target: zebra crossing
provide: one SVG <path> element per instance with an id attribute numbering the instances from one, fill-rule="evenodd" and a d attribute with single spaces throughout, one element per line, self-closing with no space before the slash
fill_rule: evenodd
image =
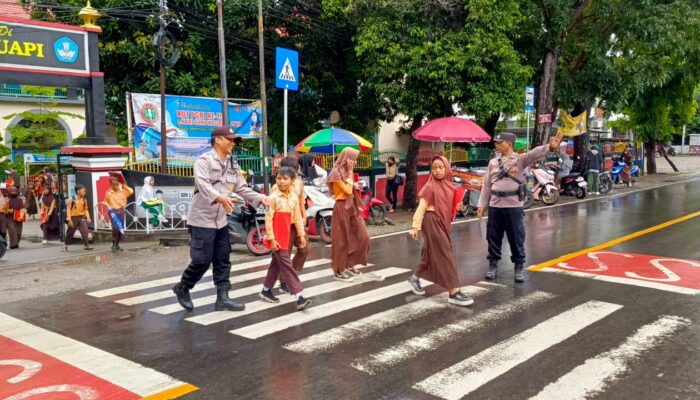
<path id="1" fill-rule="evenodd" d="M 556 308 L 563 295 L 540 290 L 518 294 L 506 285 L 490 282 L 480 282 L 464 287 L 462 291 L 475 298 L 489 296 L 498 297 L 498 305 L 464 313 L 447 304 L 445 293 L 423 298 L 412 294 L 405 280 L 411 271 L 407 268 L 394 267 L 374 268 L 375 272 L 388 279 L 385 283 L 360 278 L 350 283 L 333 281 L 328 259 L 309 260 L 299 278 L 305 283 L 304 295 L 310 298 L 333 294 L 330 300 L 316 302 L 312 307 L 302 312 L 277 313 L 294 301 L 293 296 L 284 295 L 274 304 L 255 300 L 247 302 L 243 312 L 215 312 L 211 306 L 215 300 L 212 283 L 201 282 L 192 292 L 197 315 L 188 316 L 181 321 L 204 328 L 236 321 L 232 330 L 227 324 L 225 332 L 236 337 L 253 341 L 275 335 L 279 337 L 280 348 L 306 358 L 338 350 L 342 353 L 353 352 L 345 367 L 360 372 L 369 379 L 381 379 L 410 363 L 426 364 L 426 374 L 406 383 L 404 388 L 445 399 L 469 398 L 487 384 L 540 356 L 557 357 L 551 349 L 606 320 L 625 319 L 626 306 L 615 302 L 585 299 L 562 310 Z M 631 369 L 639 365 L 639 360 L 693 323 L 690 319 L 674 315 L 659 315 L 656 320 L 630 329 L 623 342 L 607 344 L 608 348 L 569 370 L 558 371 L 556 380 L 542 383 L 533 399 L 587 399 L 605 391 Z M 169 288 L 180 276 L 160 279 L 91 292 L 88 296 L 111 301 L 124 307 L 143 307 L 149 312 L 163 317 L 183 312 Z M 430 359 L 433 352 L 450 348 L 458 342 L 494 327 L 507 325 L 514 317 L 539 308 L 556 309 L 556 314 L 527 326 L 510 337 L 467 354 L 458 362 Z M 258 293 L 270 259 L 261 259 L 233 266 L 231 298 L 244 298 Z M 357 347 L 353 345 L 402 332 L 405 327 L 416 333 L 407 337 L 397 334 L 397 340 L 383 340 L 381 346 Z M 368 305 L 376 305 L 367 312 L 353 312 L 349 322 L 347 315 L 336 325 L 313 324 Z M 382 301 L 404 297 L 404 303 L 382 309 Z M 427 325 L 424 320 L 440 321 L 443 314 L 456 315 L 448 321 Z"/>

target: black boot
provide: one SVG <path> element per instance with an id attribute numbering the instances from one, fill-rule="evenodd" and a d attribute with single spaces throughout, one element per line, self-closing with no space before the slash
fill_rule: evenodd
<path id="1" fill-rule="evenodd" d="M 219 284 L 217 287 L 217 299 L 215 305 L 215 311 L 243 311 L 245 308 L 245 304 L 233 302 L 229 297 L 228 293 L 231 287 L 229 283 Z"/>
<path id="2" fill-rule="evenodd" d="M 188 311 L 193 311 L 193 304 L 190 296 L 189 289 L 181 282 L 176 284 L 172 289 L 175 294 L 180 305 Z"/>
<path id="3" fill-rule="evenodd" d="M 488 280 L 492 280 L 496 279 L 498 266 L 497 262 L 490 262 L 489 264 L 489 268 L 484 278 Z"/>
<path id="4" fill-rule="evenodd" d="M 515 267 L 514 281 L 518 283 L 521 283 L 525 281 L 524 266 L 521 264 L 516 264 Z"/>

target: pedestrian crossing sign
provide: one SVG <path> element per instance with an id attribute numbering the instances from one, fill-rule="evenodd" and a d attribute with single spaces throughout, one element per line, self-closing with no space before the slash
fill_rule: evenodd
<path id="1" fill-rule="evenodd" d="M 276 50 L 276 71 L 275 75 L 276 87 L 282 89 L 286 89 L 295 91 L 298 90 L 299 81 L 298 78 L 298 52 L 283 48 L 278 47 Z"/>

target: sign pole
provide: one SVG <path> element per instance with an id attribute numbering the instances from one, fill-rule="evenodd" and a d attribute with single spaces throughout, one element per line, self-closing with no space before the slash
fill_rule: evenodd
<path id="1" fill-rule="evenodd" d="M 287 156 L 288 148 L 288 89 L 285 88 L 284 91 L 284 154 L 285 158 Z"/>
<path id="2" fill-rule="evenodd" d="M 222 125 L 230 128 L 229 118 L 228 101 L 226 74 L 225 36 L 224 35 L 223 21 L 222 0 L 217 0 L 216 4 L 217 10 L 218 33 L 219 55 L 220 79 L 221 100 L 223 124 Z"/>
<path id="3" fill-rule="evenodd" d="M 530 144 L 530 111 L 526 111 L 526 127 L 527 125 L 526 132 L 526 141 L 527 139 L 526 146 L 526 152 L 530 151 L 529 150 Z"/>
<path id="4" fill-rule="evenodd" d="M 161 163 L 161 167 L 160 169 L 162 174 L 167 174 L 168 169 L 167 162 L 167 153 L 166 120 L 166 96 L 165 92 L 166 78 L 165 66 L 161 60 L 160 65 L 160 98 L 161 104 L 160 117 L 161 121 L 160 125 L 161 147 L 160 153 Z M 165 0 L 161 0 L 160 3 L 161 19 L 160 17 L 161 30 L 164 30 L 165 26 L 165 16 L 167 13 L 167 3 Z M 159 43 L 161 54 L 164 52 L 164 42 L 162 36 Z"/>
<path id="5" fill-rule="evenodd" d="M 261 105 L 263 124 L 262 140 L 263 176 L 265 193 L 269 193 L 268 157 L 269 156 L 268 139 L 267 109 L 266 100 L 266 91 L 264 62 L 264 38 L 263 13 L 262 0 L 258 0 L 258 36 L 259 58 Z"/>
<path id="6" fill-rule="evenodd" d="M 131 150 L 129 154 L 129 162 L 134 162 L 134 157 L 135 149 L 133 141 L 133 129 L 131 104 L 131 96 L 129 92 L 126 92 L 125 95 L 126 107 L 127 125 L 128 141 L 128 145 Z"/>

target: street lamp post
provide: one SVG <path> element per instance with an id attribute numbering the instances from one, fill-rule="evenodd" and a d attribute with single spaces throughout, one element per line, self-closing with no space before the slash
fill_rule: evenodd
<path id="1" fill-rule="evenodd" d="M 218 22 L 219 62 L 220 69 L 221 102 L 223 122 L 222 125 L 230 128 L 228 108 L 228 99 L 226 75 L 226 64 L 225 43 L 225 39 L 223 25 L 223 11 L 222 0 L 217 0 L 216 5 L 217 6 Z"/>

